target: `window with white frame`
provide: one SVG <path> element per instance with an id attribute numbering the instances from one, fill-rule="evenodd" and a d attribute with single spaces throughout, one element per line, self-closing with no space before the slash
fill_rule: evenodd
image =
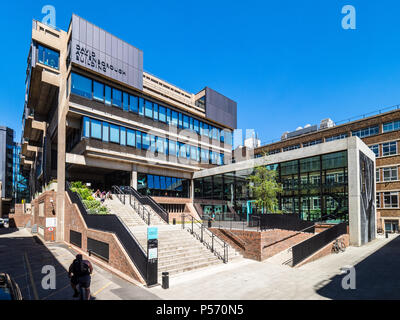
<path id="1" fill-rule="evenodd" d="M 387 168 L 383 168 L 383 181 L 394 181 L 398 180 L 398 168 L 396 167 L 389 167 Z"/>
<path id="2" fill-rule="evenodd" d="M 370 146 L 370 149 L 374 152 L 376 157 L 379 157 L 379 144 L 374 145 Z"/>
<path id="3" fill-rule="evenodd" d="M 376 182 L 379 182 L 380 180 L 380 169 L 376 169 Z"/>
<path id="4" fill-rule="evenodd" d="M 391 141 L 393 142 L 383 143 L 382 146 L 382 156 L 388 156 L 397 154 L 397 141 Z"/>
<path id="5" fill-rule="evenodd" d="M 376 207 L 379 208 L 381 207 L 381 200 L 380 193 L 376 193 Z"/>
<path id="6" fill-rule="evenodd" d="M 384 192 L 384 208 L 398 208 L 398 192 Z"/>

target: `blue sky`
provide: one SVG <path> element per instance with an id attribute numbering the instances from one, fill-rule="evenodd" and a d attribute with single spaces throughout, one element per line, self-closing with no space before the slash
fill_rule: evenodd
<path id="1" fill-rule="evenodd" d="M 191 92 L 197 92 L 207 85 L 238 102 L 238 128 L 255 130 L 263 142 L 279 138 L 284 131 L 291 131 L 306 124 L 318 124 L 321 119 L 329 117 L 337 121 L 400 103 L 400 25 L 398 21 L 400 6 L 399 1 L 313 0 L 250 1 L 242 2 L 210 0 L 194 1 L 33 1 L 16 1 L 2 3 L 3 14 L 0 23 L 2 34 L 0 81 L 0 124 L 14 128 L 20 138 L 26 64 L 30 40 L 32 18 L 42 20 L 41 8 L 48 3 L 56 7 L 57 27 L 67 30 L 72 12 L 77 14 L 144 51 L 144 69 L 153 74 Z M 356 7 L 357 30 L 344 30 L 341 26 L 342 15 L 341 10 L 346 3 Z"/>

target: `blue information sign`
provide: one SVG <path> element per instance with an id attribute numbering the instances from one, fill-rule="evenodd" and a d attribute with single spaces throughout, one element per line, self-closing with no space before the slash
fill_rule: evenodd
<path id="1" fill-rule="evenodd" d="M 147 230 L 147 236 L 148 240 L 157 239 L 158 237 L 158 228 L 156 227 L 148 227 Z"/>

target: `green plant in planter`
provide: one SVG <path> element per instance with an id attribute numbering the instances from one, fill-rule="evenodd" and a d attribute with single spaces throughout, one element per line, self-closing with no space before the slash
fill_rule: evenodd
<path id="1" fill-rule="evenodd" d="M 85 207 L 86 207 L 89 214 L 108 214 L 109 212 L 107 208 L 103 206 L 102 205 L 99 201 L 95 200 L 92 195 L 93 194 L 93 190 L 82 184 L 82 182 L 78 181 L 76 182 L 72 182 L 71 185 L 71 191 L 79 194 Z"/>

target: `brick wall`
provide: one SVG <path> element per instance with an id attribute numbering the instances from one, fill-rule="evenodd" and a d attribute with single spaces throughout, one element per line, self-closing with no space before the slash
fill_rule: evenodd
<path id="1" fill-rule="evenodd" d="M 46 218 L 56 218 L 56 193 L 53 189 L 45 192 L 31 202 L 32 209 L 32 225 L 37 223 L 38 231 L 38 236 L 45 241 L 55 241 L 56 237 L 57 227 L 53 228 L 53 231 L 49 231 L 46 225 Z M 43 234 L 39 232 L 39 228 L 43 230 Z M 43 208 L 43 211 L 40 209 Z"/>
<path id="2" fill-rule="evenodd" d="M 321 258 L 330 254 L 332 254 L 332 247 L 335 241 L 332 241 L 332 242 L 328 244 L 315 253 L 305 260 L 297 265 L 296 267 L 299 267 L 310 262 L 315 261 Z M 349 236 L 350 235 L 346 234 L 339 237 L 339 240 L 344 242 L 345 246 L 348 247 L 349 245 Z"/>
<path id="3" fill-rule="evenodd" d="M 15 204 L 15 211 L 13 214 L 9 213 L 9 226 L 13 228 L 18 227 L 16 228 L 24 227 L 28 224 L 29 220 L 32 224 L 32 216 L 30 211 L 25 212 L 24 208 L 24 204 Z"/>
<path id="4" fill-rule="evenodd" d="M 245 258 L 254 259 L 252 260 L 262 261 L 307 239 L 313 236 L 313 234 L 307 233 L 301 233 L 287 230 L 275 229 L 261 232 L 241 230 L 230 230 L 226 233 L 216 228 L 210 228 L 211 231 L 228 243 L 242 254 Z M 238 242 L 240 242 L 246 247 L 244 248 Z M 229 232 L 234 235 L 230 237 Z"/>
<path id="5" fill-rule="evenodd" d="M 87 252 L 87 237 L 107 243 L 109 246 L 109 259 L 108 263 L 98 258 L 92 256 L 91 259 L 100 263 L 104 267 L 109 269 L 109 271 L 118 274 L 116 270 L 138 282 L 145 284 L 145 282 L 142 278 L 139 272 L 120 243 L 118 239 L 114 234 L 97 230 L 88 229 L 83 218 L 82 217 L 77 206 L 72 203 L 67 193 L 66 192 L 65 201 L 65 226 L 64 230 L 65 234 L 65 240 L 73 249 L 80 250 L 70 243 L 70 230 L 82 233 L 82 247 L 80 251 Z"/>

